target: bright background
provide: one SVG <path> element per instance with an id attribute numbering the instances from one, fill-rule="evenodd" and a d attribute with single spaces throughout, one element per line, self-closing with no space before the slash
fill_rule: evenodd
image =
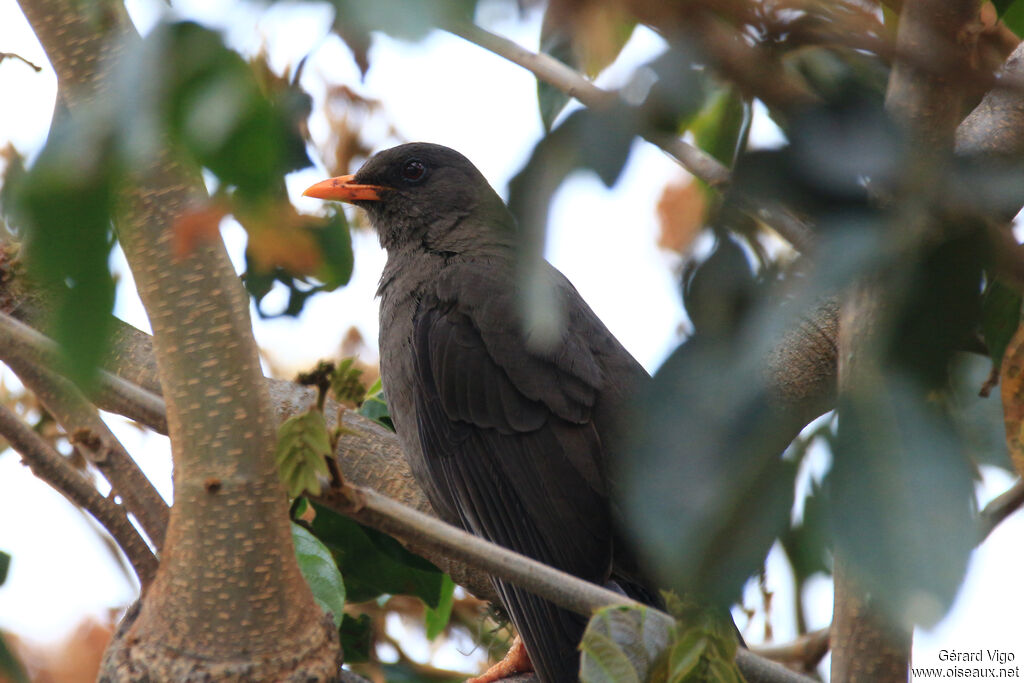
<path id="1" fill-rule="evenodd" d="M 385 114 L 403 140 L 425 140 L 455 147 L 472 159 L 500 193 L 507 195 L 507 182 L 525 163 L 542 130 L 536 106 L 534 77 L 524 70 L 458 38 L 439 32 L 414 45 L 376 35 L 370 54 L 370 70 L 363 81 L 347 47 L 328 32 L 332 9 L 326 4 L 279 4 L 270 9 L 224 0 L 178 0 L 170 10 L 161 0 L 128 0 L 129 11 L 143 33 L 162 17 L 191 18 L 224 31 L 230 44 L 248 55 L 266 49 L 274 69 L 281 71 L 309 55 L 302 82 L 315 99 L 310 127 L 314 139 L 322 140 L 328 131 L 322 109 L 326 83 L 345 84 L 365 96 L 382 100 Z M 686 177 L 683 171 L 656 147 L 638 142 L 619 182 L 610 191 L 592 174 L 577 173 L 559 190 L 551 209 L 546 257 L 568 277 L 627 348 L 652 372 L 683 336 L 687 325 L 677 288 L 680 258 L 657 248 L 656 202 L 667 183 Z M 13 556 L 10 575 L 0 590 L 0 627 L 39 642 L 61 639 L 86 614 L 102 615 L 133 600 L 136 589 L 99 541 L 90 521 L 22 466 L 15 452 L 0 453 L 0 548 Z M 1018 577 L 1024 561 L 1024 514 L 1004 522 L 973 557 L 967 579 L 950 614 L 935 628 L 915 635 L 915 664 L 936 667 L 938 649 L 1000 648 L 1024 659 L 1024 590 Z M 344 332 L 355 325 L 366 341 L 365 361 L 376 361 L 377 312 L 374 291 L 385 258 L 371 233 L 354 233 L 355 269 L 351 284 L 336 293 L 314 297 L 299 320 L 254 321 L 257 340 L 276 367 L 299 369 L 336 354 Z M 56 92 L 55 76 L 14 0 L 0 0 L 0 51 L 16 53 L 45 68 L 39 74 L 13 58 L 0 62 L 0 147 L 8 141 L 30 158 L 44 143 Z M 170 464 L 166 439 L 140 432 L 118 417 L 108 420 L 165 497 L 170 500 Z M 477 19 L 488 28 L 536 50 L 540 28 L 540 13 L 516 16 L 502 3 L 482 5 Z M 769 556 L 768 587 L 777 594 L 772 619 L 777 641 L 792 638 L 791 578 L 779 552 Z M 635 66 L 656 54 L 663 44 L 654 34 L 641 28 L 598 83 L 609 87 L 624 84 Z M 116 314 L 140 328 L 149 329 L 120 254 L 114 260 L 122 275 Z M 812 583 L 805 598 L 810 628 L 827 626 L 831 617 L 831 586 L 825 578 Z M 300 210 L 318 211 L 319 201 L 297 196 L 303 188 L 325 176 L 323 169 L 302 171 L 289 176 L 289 188 Z M 983 503 L 1012 485 L 1009 475 L 987 468 L 978 495 Z M 780 143 L 782 137 L 765 116 L 757 115 L 752 140 L 763 147 Z M 245 235 L 238 226 L 226 225 L 223 234 L 239 268 Z M 827 468 L 827 455 L 818 453 L 804 475 L 819 478 Z M 433 662 L 439 666 L 466 667 L 462 656 L 449 651 Z M 744 635 L 754 644 L 763 638 L 759 618 Z M 749 586 L 746 605 L 760 605 L 757 588 Z M 935 552 L 942 553 L 942 530 L 936 530 Z M 17 383 L 7 372 L 3 381 Z"/>

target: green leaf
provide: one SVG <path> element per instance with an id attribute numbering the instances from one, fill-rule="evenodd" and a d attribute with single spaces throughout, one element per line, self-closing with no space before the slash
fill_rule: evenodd
<path id="1" fill-rule="evenodd" d="M 125 100 L 121 116 L 127 131 L 167 131 L 172 141 L 200 164 L 215 174 L 225 186 L 234 187 L 241 199 L 255 202 L 279 191 L 284 173 L 311 165 L 297 124 L 304 104 L 287 92 L 274 97 L 262 90 L 253 70 L 237 52 L 227 47 L 219 34 L 192 22 L 174 22 L 159 25 L 141 42 L 138 51 L 123 65 L 120 96 Z"/>
<path id="2" fill-rule="evenodd" d="M 382 533 L 358 524 L 350 519 L 314 502 L 315 517 L 311 525 L 312 531 L 330 550 L 345 578 L 349 601 L 355 603 L 374 599 L 383 594 L 405 594 L 417 596 L 430 607 L 436 608 L 440 605 L 444 586 L 444 574 L 429 562 L 405 549 L 398 541 Z"/>
<path id="3" fill-rule="evenodd" d="M 472 20 L 477 0 L 419 0 L 411 3 L 404 0 L 376 0 L 372 2 L 361 2 L 357 0 L 331 0 L 336 12 L 335 24 L 342 33 L 347 42 L 354 36 L 360 36 L 360 41 L 368 43 L 366 36 L 370 31 L 381 31 L 393 37 L 406 40 L 420 40 L 435 28 L 448 26 L 456 22 Z"/>
<path id="4" fill-rule="evenodd" d="M 377 422 L 391 431 L 395 431 L 379 377 L 374 385 L 368 390 L 357 412 L 362 415 Z"/>
<path id="5" fill-rule="evenodd" d="M 631 415 L 629 441 L 624 450 L 632 455 L 619 463 L 625 515 L 662 585 L 704 596 L 713 604 L 728 606 L 738 598 L 747 579 L 759 570 L 774 540 L 788 527 L 797 464 L 779 457 L 789 438 L 769 388 L 763 384 L 761 345 L 744 338 L 743 345 L 726 337 L 695 337 L 672 354 L 636 402 Z"/>
<path id="6" fill-rule="evenodd" d="M 30 683 L 27 673 L 17 658 L 9 647 L 2 633 L 0 633 L 0 679 L 5 679 L 12 683 Z"/>
<path id="7" fill-rule="evenodd" d="M 310 587 L 316 602 L 326 612 L 330 612 L 337 628 L 341 625 L 346 597 L 346 591 L 343 579 L 329 550 L 312 534 L 300 525 L 292 523 L 292 537 L 300 570 Z"/>
<path id="8" fill-rule="evenodd" d="M 736 157 L 746 139 L 752 116 L 752 108 L 749 102 L 743 99 L 736 89 L 731 86 L 719 85 L 710 92 L 702 108 L 690 122 L 688 128 L 693 133 L 697 146 L 710 154 L 728 167 L 732 167 Z"/>
<path id="9" fill-rule="evenodd" d="M 992 0 L 992 4 L 996 10 L 999 17 L 1002 18 L 1008 10 L 1015 5 L 1020 4 L 1020 0 Z"/>
<path id="10" fill-rule="evenodd" d="M 90 390 L 95 382 L 97 368 L 107 346 L 112 322 L 115 288 L 108 264 L 113 242 L 111 218 L 121 171 L 113 146 L 113 131 L 97 104 L 73 117 L 67 115 L 59 119 L 35 162 L 11 191 L 16 222 L 26 227 L 26 259 L 29 275 L 50 292 L 56 311 L 49 331 L 60 346 L 65 360 L 62 370 L 83 389 Z"/>
<path id="11" fill-rule="evenodd" d="M 796 582 L 801 585 L 807 578 L 817 573 L 831 574 L 830 552 L 831 548 L 829 522 L 829 502 L 825 491 L 817 483 L 812 483 L 810 491 L 804 503 L 803 516 L 799 524 L 795 525 L 780 536 L 780 541 L 790 561 Z"/>
<path id="12" fill-rule="evenodd" d="M 361 614 L 356 617 L 346 613 L 343 618 L 339 633 L 345 663 L 369 662 L 373 639 L 373 623 L 368 614 Z"/>
<path id="13" fill-rule="evenodd" d="M 591 618 L 580 644 L 581 656 L 580 680 L 586 683 L 642 683 L 648 679 L 655 662 L 668 645 L 670 638 L 670 623 L 659 617 L 647 607 L 609 607 L 600 610 Z"/>
<path id="14" fill-rule="evenodd" d="M 736 683 L 744 681 L 734 661 L 738 643 L 728 612 L 700 606 L 669 594 L 665 597 L 676 621 L 670 620 L 648 607 L 609 607 L 598 611 L 589 622 L 580 646 L 582 652 L 580 678 L 583 683 L 643 683 L 647 681 L 667 681 L 673 683 L 702 683 L 706 681 Z"/>
<path id="15" fill-rule="evenodd" d="M 279 428 L 275 460 L 283 483 L 290 497 L 297 497 L 307 490 L 314 495 L 318 495 L 321 489 L 319 477 L 328 475 L 327 458 L 333 457 L 328 433 L 323 414 L 313 408 L 306 412 L 287 419 Z"/>
<path id="16" fill-rule="evenodd" d="M 1022 295 L 997 280 L 991 280 L 986 287 L 982 301 L 982 332 L 993 365 L 999 368 L 1005 350 L 1021 321 Z"/>
<path id="17" fill-rule="evenodd" d="M 382 664 L 380 668 L 387 683 L 463 683 L 466 679 L 465 674 L 448 677 L 433 675 L 428 677 L 416 668 L 413 663 L 399 661 L 392 664 Z"/>
<path id="18" fill-rule="evenodd" d="M 1020 0 L 1013 0 L 1013 2 L 1009 2 L 1001 14 L 1000 18 L 1005 25 L 1018 36 L 1024 35 L 1024 1 Z"/>
<path id="19" fill-rule="evenodd" d="M 11 561 L 11 555 L 3 551 L 0 551 L 0 585 L 2 585 L 6 580 Z"/>
<path id="20" fill-rule="evenodd" d="M 455 583 L 446 573 L 442 579 L 442 584 L 437 608 L 427 607 L 425 614 L 426 635 L 429 640 L 433 640 L 444 631 L 449 622 L 453 605 Z"/>
<path id="21" fill-rule="evenodd" d="M 349 227 L 342 210 L 333 209 L 326 221 L 311 230 L 320 249 L 322 264 L 314 276 L 323 283 L 324 291 L 332 291 L 349 282 L 352 273 L 354 261 Z"/>
<path id="22" fill-rule="evenodd" d="M 901 623 L 933 624 L 944 614 L 961 583 L 976 536 L 973 514 L 975 508 L 971 471 L 960 440 L 942 406 L 904 378 L 890 376 L 873 386 L 861 385 L 847 392 L 839 402 L 838 436 L 833 466 L 826 480 L 833 505 L 832 523 L 837 553 L 841 550 L 857 580 Z M 941 529 L 942 544 L 935 543 L 936 529 Z"/>
<path id="23" fill-rule="evenodd" d="M 340 361 L 332 373 L 330 381 L 330 389 L 335 398 L 340 402 L 356 404 L 360 402 L 366 394 L 366 390 L 361 380 L 362 370 L 354 365 L 355 359 L 350 357 Z"/>
<path id="24" fill-rule="evenodd" d="M 554 58 L 587 77 L 594 78 L 617 57 L 635 29 L 636 23 L 631 16 L 612 4 L 591 3 L 576 7 L 566 3 L 550 3 L 546 9 L 540 36 L 540 51 Z M 538 102 L 542 121 L 546 130 L 550 131 L 559 114 L 570 100 L 568 95 L 544 81 L 538 79 L 537 86 Z"/>

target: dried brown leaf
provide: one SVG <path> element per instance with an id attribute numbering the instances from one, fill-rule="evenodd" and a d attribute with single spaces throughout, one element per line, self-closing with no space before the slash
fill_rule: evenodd
<path id="1" fill-rule="evenodd" d="M 663 191 L 657 205 L 660 230 L 658 241 L 658 247 L 682 253 L 686 252 L 704 225 L 707 202 L 705 193 L 695 180 L 688 178 L 686 180 L 670 182 Z"/>

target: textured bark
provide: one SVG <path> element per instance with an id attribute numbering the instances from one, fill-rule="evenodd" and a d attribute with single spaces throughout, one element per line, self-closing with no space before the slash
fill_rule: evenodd
<path id="1" fill-rule="evenodd" d="M 335 680 L 338 676 L 339 651 L 336 630 L 314 601 L 300 573 L 292 546 L 286 500 L 274 465 L 275 421 L 269 394 L 263 382 L 248 313 L 248 301 L 221 242 L 207 243 L 183 257 L 174 254 L 171 243 L 173 223 L 205 194 L 195 173 L 184 170 L 165 153 L 141 169 L 125 194 L 116 228 L 155 334 L 155 352 L 166 403 L 174 464 L 175 500 L 159 570 L 129 627 L 108 647 L 100 680 L 238 680 Z M 73 114 L 107 93 L 101 62 L 116 59 L 136 36 L 119 3 L 78 3 L 71 0 L 25 0 L 20 4 L 57 72 L 63 102 Z"/>
<path id="2" fill-rule="evenodd" d="M 978 18 L 978 0 L 909 0 L 903 3 L 897 39 L 898 54 L 909 58 L 897 60 L 893 67 L 886 96 L 886 107 L 897 121 L 904 125 L 917 144 L 917 150 L 941 155 L 950 152 L 952 137 L 963 116 L 964 91 L 976 37 L 967 27 Z"/>
<path id="3" fill-rule="evenodd" d="M 911 635 L 909 630 L 896 628 L 881 617 L 882 609 L 862 590 L 846 571 L 847 562 L 838 552 L 834 561 L 834 610 L 831 643 L 832 649 L 831 680 L 837 683 L 888 683 L 908 680 L 908 665 L 911 648 Z"/>
<path id="4" fill-rule="evenodd" d="M 969 61 L 971 46 L 967 26 L 977 17 L 977 0 L 907 0 L 903 5 L 897 40 L 898 59 L 891 72 L 885 107 L 908 134 L 913 150 L 907 171 L 908 182 L 896 213 L 899 236 L 893 238 L 908 245 L 921 244 L 934 229 L 934 190 L 945 169 L 943 161 L 953 152 L 953 138 L 962 115 L 965 68 Z M 907 681 L 911 638 L 910 627 L 894 624 L 848 572 L 847 560 L 838 548 L 834 563 L 835 593 L 832 650 L 832 680 L 841 683 L 864 681 L 894 683 Z M 877 323 L 886 316 L 885 306 L 887 282 L 877 278 L 853 287 L 843 302 L 838 339 L 839 394 L 851 393 L 881 373 L 872 350 L 879 344 Z"/>
<path id="5" fill-rule="evenodd" d="M 848 570 L 849 561 L 838 547 L 833 560 L 834 606 L 831 641 L 832 652 L 831 680 L 837 683 L 901 683 L 907 681 L 911 639 L 911 629 L 896 625 L 886 618 L 884 610 L 857 582 Z M 878 321 L 883 314 L 877 282 L 853 288 L 843 303 L 838 339 L 839 358 L 839 386 L 841 392 L 852 391 L 858 383 L 876 380 L 881 370 L 869 361 L 871 346 L 876 342 Z M 871 529 L 864 529 L 863 533 L 871 533 Z"/>

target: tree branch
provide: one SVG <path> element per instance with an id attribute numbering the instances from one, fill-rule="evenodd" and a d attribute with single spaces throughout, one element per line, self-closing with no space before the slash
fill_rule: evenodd
<path id="1" fill-rule="evenodd" d="M 799 664 L 804 671 L 813 671 L 830 649 L 830 628 L 826 627 L 803 635 L 788 643 L 772 645 L 751 646 L 751 651 L 758 655 L 777 662 Z"/>
<path id="2" fill-rule="evenodd" d="M 986 539 L 999 524 L 1024 505 L 1024 481 L 1018 479 L 1014 485 L 988 503 L 979 513 L 979 543 Z"/>
<path id="3" fill-rule="evenodd" d="M 540 80 L 550 84 L 590 108 L 600 109 L 608 106 L 618 98 L 617 93 L 601 89 L 581 74 L 546 54 L 532 52 L 508 39 L 490 32 L 470 22 L 464 22 L 444 27 L 449 32 L 504 58 L 528 70 Z M 642 137 L 667 153 L 692 175 L 713 187 L 723 187 L 732 180 L 729 169 L 712 156 L 674 135 L 648 131 L 637 131 Z M 756 219 L 766 222 L 798 251 L 808 251 L 813 243 L 813 232 L 791 213 L 778 206 L 758 206 L 741 202 L 745 211 Z"/>
<path id="4" fill-rule="evenodd" d="M 0 433 L 22 457 L 33 473 L 78 506 L 86 510 L 111 534 L 127 557 L 144 589 L 150 585 L 157 568 L 157 559 L 128 519 L 124 510 L 112 500 L 104 497 L 56 451 L 7 407 L 0 405 Z"/>
<path id="5" fill-rule="evenodd" d="M 165 405 L 161 397 L 101 368 L 98 379 L 99 393 L 97 401 L 102 408 L 137 420 L 163 433 L 167 433 Z M 30 358 L 36 365 L 46 367 L 59 367 L 63 359 L 57 344 L 36 330 L 8 315 L 0 313 L 0 347 L 4 347 L 4 356 Z"/>
<path id="6" fill-rule="evenodd" d="M 435 518 L 402 505 L 375 491 L 345 483 L 342 487 L 328 488 L 315 500 L 360 522 L 401 539 L 410 540 L 484 569 L 491 575 L 509 581 L 561 606 L 588 617 L 601 608 L 614 605 L 642 606 L 623 595 L 593 584 L 475 536 Z M 736 660 L 749 683 L 797 683 L 811 680 L 740 647 Z M 670 625 L 674 622 L 669 615 L 648 607 L 649 613 Z"/>
<path id="7" fill-rule="evenodd" d="M 162 547 L 168 518 L 168 508 L 151 483 L 139 469 L 127 451 L 105 424 L 93 406 L 73 383 L 55 373 L 39 362 L 39 358 L 28 352 L 31 347 L 17 344 L 0 344 L 0 357 L 55 418 L 76 445 L 109 482 L 115 494 L 120 495 L 128 511 L 135 516 L 157 550 Z"/>

